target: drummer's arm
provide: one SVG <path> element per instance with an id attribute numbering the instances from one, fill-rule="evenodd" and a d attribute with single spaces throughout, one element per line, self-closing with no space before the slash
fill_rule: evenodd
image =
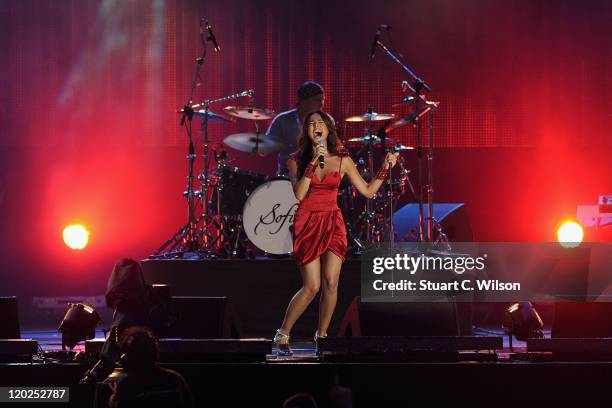
<path id="1" fill-rule="evenodd" d="M 266 132 L 266 137 L 274 141 L 281 142 L 283 141 L 283 135 L 281 123 L 279 116 L 278 116 L 273 119 L 273 120 Z"/>
<path id="2" fill-rule="evenodd" d="M 342 162 L 343 172 L 348 176 L 349 180 L 357 190 L 364 196 L 370 198 L 376 194 L 376 193 L 382 185 L 384 181 L 377 178 L 375 178 L 368 184 L 362 177 L 357 168 L 355 164 L 351 158 L 347 156 Z"/>
<path id="3" fill-rule="evenodd" d="M 287 166 L 290 174 L 290 178 L 293 188 L 294 193 L 296 198 L 300 201 L 307 195 L 311 181 L 312 179 L 304 175 L 301 179 L 297 180 L 298 166 L 297 162 L 294 158 L 290 158 L 287 162 Z M 311 164 L 312 166 L 314 163 L 314 158 Z"/>

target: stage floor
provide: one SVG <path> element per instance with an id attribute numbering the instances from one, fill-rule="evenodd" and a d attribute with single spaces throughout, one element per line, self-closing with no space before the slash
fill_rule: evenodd
<path id="1" fill-rule="evenodd" d="M 464 403 L 473 406 L 531 406 L 537 404 L 568 406 L 589 406 L 609 399 L 612 382 L 612 363 L 603 361 L 587 362 L 531 362 L 523 360 L 511 360 L 508 349 L 499 353 L 499 361 L 468 361 L 455 362 L 433 361 L 377 361 L 325 362 L 318 361 L 310 342 L 295 342 L 296 356 L 289 358 L 268 357 L 267 362 L 251 363 L 164 363 L 164 367 L 178 371 L 184 376 L 193 391 L 197 406 L 259 406 L 280 407 L 285 399 L 296 393 L 310 393 L 316 400 L 319 407 L 331 407 L 331 393 L 338 393 L 351 396 L 355 407 L 390 407 L 414 405 L 418 401 L 426 401 L 432 406 Z M 70 388 L 70 403 L 57 406 L 91 407 L 94 396 L 93 390 L 76 385 L 86 368 L 74 363 L 54 361 L 45 363 L 25 364 L 0 364 L 0 378 L 3 386 L 66 386 Z M 24 332 L 24 336 L 36 337 L 34 332 Z M 50 333 L 42 333 L 44 338 L 51 339 Z"/>

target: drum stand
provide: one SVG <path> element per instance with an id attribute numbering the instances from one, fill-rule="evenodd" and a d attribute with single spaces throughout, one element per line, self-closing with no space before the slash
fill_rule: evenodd
<path id="1" fill-rule="evenodd" d="M 354 253 L 357 255 L 364 249 L 364 244 L 360 239 L 370 244 L 380 243 L 386 239 L 393 245 L 395 238 L 395 234 L 393 220 L 394 202 L 395 198 L 393 189 L 394 181 L 391 170 L 387 181 L 382 187 L 382 197 L 375 196 L 371 197 L 367 197 L 365 210 L 360 213 L 355 222 L 346 226 L 350 241 L 356 244 Z M 364 150 L 367 152 L 367 163 L 368 181 L 371 182 L 375 178 L 374 167 L 374 144 L 376 136 L 381 144 L 381 151 L 387 154 L 386 135 L 386 129 L 388 122 L 381 127 L 375 136 L 372 131 L 372 122 L 367 120 L 366 133 L 367 144 L 360 151 L 357 155 L 359 157 L 363 154 Z M 372 114 L 372 108 L 368 107 L 368 113 Z M 352 231 L 360 231 L 356 235 Z"/>
<path id="2" fill-rule="evenodd" d="M 359 215 L 353 225 L 348 228 L 350 232 L 351 241 L 356 244 L 357 249 L 355 252 L 360 254 L 364 246 L 362 242 L 371 243 L 378 239 L 379 235 L 376 224 L 374 208 L 376 207 L 376 202 L 374 197 L 366 197 L 366 204 L 364 209 Z M 369 181 L 373 180 L 374 174 L 374 165 L 373 161 L 374 151 L 374 138 L 372 132 L 372 125 L 371 121 L 366 121 L 366 135 L 367 143 L 359 153 L 358 156 L 361 156 L 365 149 L 367 160 L 367 170 Z M 372 109 L 370 106 L 367 111 L 372 114 Z"/>
<path id="3" fill-rule="evenodd" d="M 232 227 L 228 231 L 226 226 L 230 225 L 229 219 L 221 214 L 222 184 L 217 184 L 217 190 L 216 217 L 211 210 L 213 203 L 209 200 L 210 182 L 210 146 L 208 134 L 208 113 L 211 105 L 217 103 L 224 102 L 246 96 L 252 97 L 254 94 L 254 90 L 247 90 L 241 92 L 211 100 L 206 100 L 197 105 L 204 107 L 204 117 L 201 127 L 201 131 L 203 134 L 203 151 L 204 165 L 203 169 L 198 177 L 201 185 L 199 195 L 202 200 L 202 213 L 197 223 L 203 222 L 203 226 L 198 232 L 198 237 L 201 237 L 200 245 L 197 249 L 197 258 L 214 258 L 221 254 L 224 241 L 231 239 L 228 235 L 232 235 L 234 230 Z M 235 251 L 229 251 L 230 254 Z"/>

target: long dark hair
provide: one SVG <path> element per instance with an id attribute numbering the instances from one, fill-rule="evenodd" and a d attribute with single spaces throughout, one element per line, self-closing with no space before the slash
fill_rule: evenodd
<path id="1" fill-rule="evenodd" d="M 313 144 L 308 134 L 308 128 L 307 124 L 311 116 L 315 114 L 319 114 L 324 122 L 328 130 L 327 143 L 327 150 L 332 154 L 340 154 L 343 152 L 344 148 L 341 141 L 338 136 L 334 121 L 328 114 L 322 111 L 315 111 L 307 114 L 302 124 L 303 130 L 298 141 L 298 151 L 294 154 L 298 165 L 297 179 L 300 179 L 303 175 L 308 165 L 313 160 Z"/>

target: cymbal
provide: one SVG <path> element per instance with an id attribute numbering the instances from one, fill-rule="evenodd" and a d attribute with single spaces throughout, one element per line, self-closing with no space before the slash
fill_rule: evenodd
<path id="1" fill-rule="evenodd" d="M 244 106 L 228 106 L 223 109 L 227 114 L 238 118 L 254 120 L 265 120 L 272 119 L 276 114 L 273 110 L 261 108 L 252 107 Z"/>
<path id="2" fill-rule="evenodd" d="M 387 134 L 398 128 L 411 124 L 415 124 L 422 116 L 431 110 L 437 109 L 439 102 L 428 102 L 424 106 L 419 109 L 418 113 L 415 111 L 391 124 L 385 130 Z"/>
<path id="3" fill-rule="evenodd" d="M 356 144 L 366 144 L 370 142 L 371 141 L 374 145 L 378 145 L 382 142 L 381 141 L 379 137 L 375 135 L 369 136 L 365 135 L 367 136 L 350 138 L 345 142 Z"/>
<path id="4" fill-rule="evenodd" d="M 406 146 L 401 144 L 397 144 L 392 147 L 395 151 L 409 150 L 413 150 L 416 148 L 412 146 Z"/>
<path id="5" fill-rule="evenodd" d="M 212 122 L 231 123 L 233 121 L 231 119 L 221 115 L 214 113 L 215 112 L 208 111 L 208 122 Z M 198 111 L 194 111 L 193 117 L 197 119 L 202 120 L 205 118 L 205 110 L 196 110 Z M 179 114 L 183 114 L 183 109 L 182 109 L 177 112 Z"/>
<path id="6" fill-rule="evenodd" d="M 366 136 L 362 137 L 349 138 L 346 142 L 355 145 L 355 144 L 364 145 L 368 143 L 371 139 L 374 147 L 381 147 L 381 141 L 379 137 L 375 135 L 370 136 Z M 414 150 L 414 147 L 410 146 L 406 146 L 398 143 L 399 144 L 387 144 L 387 147 L 395 149 L 396 151 L 405 150 Z"/>
<path id="7" fill-rule="evenodd" d="M 403 127 L 409 124 L 414 124 L 413 120 L 408 120 L 404 118 L 401 119 L 395 122 L 386 128 L 386 133 L 388 134 L 396 129 Z"/>
<path id="8" fill-rule="evenodd" d="M 395 118 L 396 114 L 381 114 L 373 112 L 367 112 L 362 115 L 351 116 L 345 119 L 346 122 L 365 122 L 380 121 L 389 120 Z"/>
<path id="9" fill-rule="evenodd" d="M 256 152 L 263 153 L 274 153 L 280 151 L 283 147 L 283 145 L 270 139 L 263 134 L 249 133 L 240 133 L 227 136 L 223 141 L 228 146 L 239 151 L 250 153 Z"/>

